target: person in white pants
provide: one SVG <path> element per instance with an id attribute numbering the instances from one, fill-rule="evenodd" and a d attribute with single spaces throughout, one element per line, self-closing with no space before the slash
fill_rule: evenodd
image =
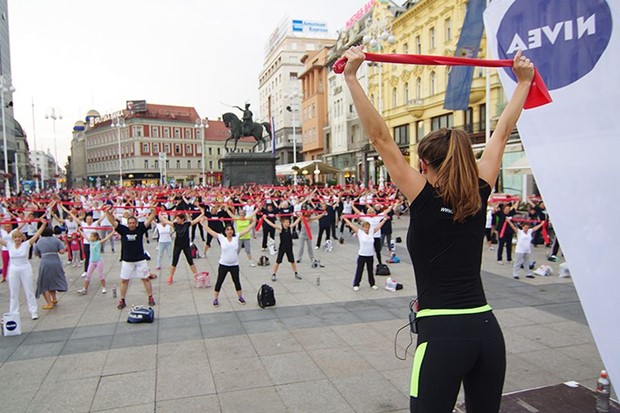
<path id="1" fill-rule="evenodd" d="M 45 228 L 47 221 L 42 221 L 43 223 L 33 237 L 27 240 L 25 235 L 19 231 L 13 231 L 11 234 L 11 240 L 7 241 L 0 239 L 0 245 L 8 247 L 11 265 L 9 267 L 8 275 L 9 291 L 10 313 L 19 313 L 19 297 L 20 285 L 23 285 L 30 313 L 33 320 L 38 319 L 38 308 L 34 292 L 32 267 L 28 258 L 29 249 L 37 240 Z"/>

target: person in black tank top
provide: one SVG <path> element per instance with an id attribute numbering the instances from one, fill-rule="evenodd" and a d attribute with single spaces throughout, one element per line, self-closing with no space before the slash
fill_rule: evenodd
<path id="1" fill-rule="evenodd" d="M 358 114 L 369 139 L 383 160 L 393 181 L 410 202 L 411 220 L 407 237 L 407 246 L 413 263 L 418 296 L 411 304 L 417 313 L 415 324 L 418 334 L 417 348 L 414 356 L 410 389 L 410 411 L 417 413 L 452 413 L 461 384 L 465 391 L 467 413 L 498 413 L 506 367 L 505 348 L 502 332 L 486 300 L 480 274 L 487 200 L 496 181 L 506 143 L 524 106 L 534 74 L 533 64 L 518 51 L 514 57 L 513 70 L 518 81 L 511 99 L 501 116 L 480 160 L 476 162 L 468 133 L 461 130 L 443 129 L 432 131 L 418 143 L 419 170 L 412 168 L 396 144 L 387 125 L 370 101 L 355 74 L 365 58 L 361 46 L 353 46 L 343 55 L 347 60 L 344 75 Z"/>
<path id="2" fill-rule="evenodd" d="M 293 248 L 292 227 L 296 226 L 301 221 L 301 217 L 300 215 L 291 227 L 290 217 L 282 217 L 281 221 L 281 225 L 271 222 L 268 217 L 263 218 L 265 223 L 280 233 L 280 241 L 277 258 L 272 271 L 272 281 L 277 281 L 276 277 L 279 266 L 282 262 L 285 253 L 296 278 L 300 280 L 303 278 L 298 274 L 293 252 Z"/>

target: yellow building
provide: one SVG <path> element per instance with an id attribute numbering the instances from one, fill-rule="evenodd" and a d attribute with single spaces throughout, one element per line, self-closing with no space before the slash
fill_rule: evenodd
<path id="1" fill-rule="evenodd" d="M 487 100 L 485 94 L 485 68 L 475 68 L 468 111 L 451 111 L 443 108 L 450 66 L 437 66 L 385 64 L 370 66 L 368 95 L 377 108 L 382 107 L 382 113 L 395 139 L 405 154 L 411 153 L 410 164 L 417 168 L 416 143 L 430 131 L 445 127 L 461 128 L 469 132 L 475 149 L 484 147 L 485 138 L 485 117 Z M 405 3 L 406 10 L 399 12 L 391 22 L 390 31 L 395 40 L 394 45 L 384 41 L 382 53 L 395 53 L 454 56 L 466 12 L 467 0 L 420 0 Z M 492 130 L 506 103 L 506 99 L 497 74 L 497 69 L 490 69 L 490 125 Z M 504 165 L 509 165 L 523 156 L 523 150 L 516 132 L 509 143 L 504 160 Z M 505 174 L 500 187 L 519 193 L 526 184 L 523 177 Z M 376 7 L 373 13 L 373 20 L 380 21 L 386 18 L 386 8 Z M 486 58 L 486 41 L 483 35 L 478 57 Z"/>

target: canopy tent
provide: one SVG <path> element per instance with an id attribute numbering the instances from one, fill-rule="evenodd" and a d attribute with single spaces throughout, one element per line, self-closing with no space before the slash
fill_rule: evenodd
<path id="1" fill-rule="evenodd" d="M 305 170 L 307 175 L 311 175 L 315 173 L 314 171 L 318 170 L 320 175 L 327 174 L 336 174 L 341 172 L 341 170 L 337 168 L 331 166 L 321 161 L 315 160 L 310 160 L 312 161 L 307 161 L 280 165 L 276 165 L 276 175 L 284 176 L 289 175 L 294 175 L 295 169 L 298 175 L 306 175 L 302 172 Z"/>
<path id="2" fill-rule="evenodd" d="M 508 166 L 504 167 L 503 170 L 507 173 L 513 175 L 532 175 L 532 170 L 529 161 L 525 155 L 520 158 Z"/>

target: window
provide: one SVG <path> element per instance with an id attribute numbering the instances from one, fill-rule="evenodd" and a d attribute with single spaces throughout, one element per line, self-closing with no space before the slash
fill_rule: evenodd
<path id="1" fill-rule="evenodd" d="M 157 160 L 154 160 L 154 168 L 159 168 L 159 160 L 155 159 Z"/>
<path id="2" fill-rule="evenodd" d="M 180 166 L 181 161 L 180 160 L 176 160 L 176 168 L 179 169 L 181 168 L 181 164 Z"/>
<path id="3" fill-rule="evenodd" d="M 159 143 L 153 143 L 153 152 L 155 153 L 159 153 Z"/>
<path id="4" fill-rule="evenodd" d="M 151 129 L 151 137 L 155 138 L 159 138 L 159 128 L 155 126 L 152 126 Z"/>
<path id="5" fill-rule="evenodd" d="M 170 145 L 168 144 L 164 144 L 164 152 L 168 154 L 169 152 L 170 154 Z"/>
<path id="6" fill-rule="evenodd" d="M 181 137 L 180 128 L 174 128 L 174 138 L 179 138 Z"/>
<path id="7" fill-rule="evenodd" d="M 416 99 L 421 99 L 422 95 L 422 81 L 420 77 L 419 76 L 416 80 Z"/>
<path id="8" fill-rule="evenodd" d="M 208 149 L 208 154 L 211 155 L 212 155 L 212 149 L 210 146 Z"/>
<path id="9" fill-rule="evenodd" d="M 185 135 L 186 139 L 192 139 L 192 129 L 190 128 L 186 128 L 185 131 Z"/>
<path id="10" fill-rule="evenodd" d="M 148 160 L 144 160 L 144 169 L 148 169 L 149 167 L 149 162 Z"/>
<path id="11" fill-rule="evenodd" d="M 212 171 L 213 167 L 213 161 L 210 160 L 209 163 L 209 169 L 211 169 Z"/>
<path id="12" fill-rule="evenodd" d="M 408 103 L 410 99 L 409 94 L 409 84 L 407 81 L 404 85 L 404 91 L 403 89 L 404 99 L 404 103 L 406 104 Z"/>
<path id="13" fill-rule="evenodd" d="M 191 169 L 192 165 L 191 167 L 191 160 L 187 160 L 187 168 L 190 169 Z"/>
<path id="14" fill-rule="evenodd" d="M 169 170 L 170 166 L 170 162 L 167 158 L 166 161 L 166 168 L 168 168 Z"/>
<path id="15" fill-rule="evenodd" d="M 435 87 L 436 79 L 435 72 L 433 71 L 431 71 L 430 76 L 430 94 L 431 96 L 435 94 Z"/>
<path id="16" fill-rule="evenodd" d="M 445 36 L 445 41 L 447 41 L 451 40 L 452 36 L 452 25 L 450 17 L 444 20 Z"/>
<path id="17" fill-rule="evenodd" d="M 290 80 L 297 80 L 298 78 L 298 73 L 296 72 L 290 72 L 289 76 Z M 298 65 L 297 59 L 295 56 L 295 61 Z"/>
<path id="18" fill-rule="evenodd" d="M 186 155 L 191 155 L 192 153 L 192 145 L 190 144 L 186 144 L 186 148 L 185 151 Z"/>
<path id="19" fill-rule="evenodd" d="M 443 128 L 452 128 L 453 126 L 453 115 L 452 113 L 448 113 L 440 116 L 438 116 L 431 118 L 431 130 L 435 130 Z"/>
<path id="20" fill-rule="evenodd" d="M 219 146 L 217 149 L 217 155 L 220 155 L 221 153 L 221 149 Z"/>
<path id="21" fill-rule="evenodd" d="M 407 54 L 409 53 L 408 48 L 408 43 L 404 43 L 403 46 L 403 54 Z"/>
<path id="22" fill-rule="evenodd" d="M 479 131 L 486 131 L 486 104 L 481 104 L 483 105 L 479 105 Z"/>
<path id="23" fill-rule="evenodd" d="M 202 160 L 199 159 L 197 162 L 197 167 L 200 168 L 202 167 Z"/>
<path id="24" fill-rule="evenodd" d="M 408 145 L 410 141 L 409 134 L 409 124 L 404 124 L 406 125 L 401 125 L 394 128 L 393 135 L 394 135 L 394 139 L 397 145 Z"/>
<path id="25" fill-rule="evenodd" d="M 181 154 L 181 145 L 179 144 L 175 144 L 175 154 Z"/>
<path id="26" fill-rule="evenodd" d="M 419 121 L 417 122 L 416 143 L 422 139 L 423 136 L 424 138 L 424 121 Z"/>
<path id="27" fill-rule="evenodd" d="M 421 39 L 419 35 L 415 37 L 415 46 L 416 54 L 422 54 L 421 47 Z"/>
<path id="28" fill-rule="evenodd" d="M 170 131 L 169 127 L 164 127 L 163 133 L 163 137 L 165 138 L 169 138 L 170 136 Z"/>
<path id="29" fill-rule="evenodd" d="M 141 125 L 136 125 L 132 127 L 132 135 L 135 137 L 142 137 L 142 135 L 143 129 Z"/>
<path id="30" fill-rule="evenodd" d="M 433 50 L 435 47 L 435 31 L 434 27 L 433 27 L 429 29 L 429 46 L 430 50 Z"/>
<path id="31" fill-rule="evenodd" d="M 395 108 L 398 106 L 397 93 L 397 88 L 394 87 L 392 90 L 392 107 Z"/>

